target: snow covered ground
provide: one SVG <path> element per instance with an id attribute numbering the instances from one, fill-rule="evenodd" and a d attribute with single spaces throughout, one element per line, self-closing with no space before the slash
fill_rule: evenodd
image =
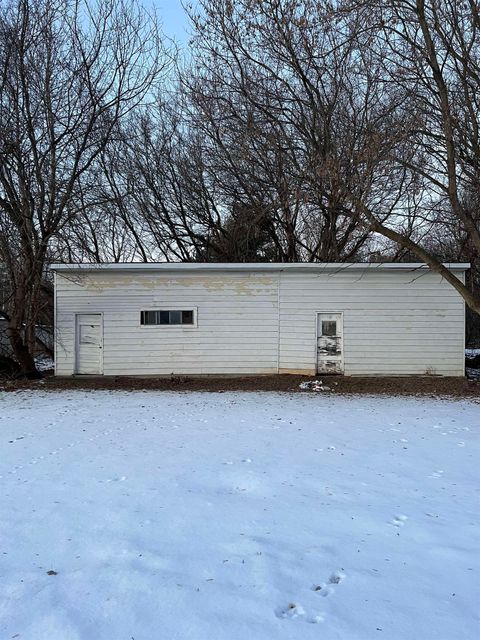
<path id="1" fill-rule="evenodd" d="M 479 637 L 478 605 L 480 600 L 478 496 L 480 448 L 480 406 L 468 401 L 271 393 L 45 392 L 0 393 L 0 639 L 5 640 L 338 640 L 472 640 Z"/>
<path id="2" fill-rule="evenodd" d="M 480 369 L 475 369 L 466 367 L 466 374 L 468 378 L 475 379 L 480 379 Z M 476 356 L 480 355 L 480 348 L 474 348 L 470 349 L 465 349 L 465 354 L 467 358 L 473 358 Z"/>

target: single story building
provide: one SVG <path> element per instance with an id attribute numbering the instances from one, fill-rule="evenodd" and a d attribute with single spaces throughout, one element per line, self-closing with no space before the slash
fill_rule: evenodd
<path id="1" fill-rule="evenodd" d="M 421 263 L 349 263 L 345 264 L 299 263 L 291 264 L 129 263 L 125 264 L 59 264 L 51 266 L 55 273 L 55 373 L 60 376 L 89 375 L 250 374 L 294 373 L 312 375 L 330 373 L 349 375 L 429 375 L 464 376 L 464 356 L 465 312 L 463 298 L 441 276 Z M 469 264 L 448 264 L 448 268 L 462 281 Z"/>

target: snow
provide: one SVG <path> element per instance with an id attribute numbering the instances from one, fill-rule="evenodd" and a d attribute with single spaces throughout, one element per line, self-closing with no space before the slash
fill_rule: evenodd
<path id="1" fill-rule="evenodd" d="M 478 514 L 479 406 L 473 402 L 414 398 L 344 397 L 335 394 L 28 391 L 0 394 L 0 638 L 26 640 L 288 640 L 354 640 L 422 638 L 440 640 L 477 638 L 480 591 Z"/>
<path id="2" fill-rule="evenodd" d="M 466 374 L 467 378 L 472 379 L 480 379 L 480 369 L 468 368 L 467 366 L 466 370 Z"/>
<path id="3" fill-rule="evenodd" d="M 471 379 L 480 379 L 480 369 L 474 368 L 466 367 L 465 372 L 467 377 Z M 465 349 L 465 354 L 467 358 L 473 358 L 476 356 L 480 355 L 480 348 L 471 348 L 469 349 Z"/>
<path id="4" fill-rule="evenodd" d="M 46 354 L 39 355 L 35 359 L 35 364 L 38 371 L 42 372 L 55 369 L 55 365 L 53 360 L 50 356 Z"/>

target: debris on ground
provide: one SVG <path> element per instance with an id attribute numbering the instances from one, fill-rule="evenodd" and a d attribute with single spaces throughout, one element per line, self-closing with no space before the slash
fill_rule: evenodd
<path id="1" fill-rule="evenodd" d="M 324 384 L 322 380 L 315 380 L 311 381 L 306 381 L 299 384 L 299 389 L 306 391 L 312 391 L 316 392 L 325 391 L 333 391 L 332 387 Z M 332 384 L 336 386 L 339 384 L 336 382 Z"/>
<path id="2" fill-rule="evenodd" d="M 312 382 L 312 377 L 292 374 L 253 376 L 177 376 L 173 382 L 170 377 L 90 376 L 56 377 L 45 371 L 41 380 L 18 379 L 7 376 L 3 378 L 0 371 L 0 392 L 28 391 L 41 388 L 45 391 L 74 390 L 96 391 L 101 390 L 132 391 L 136 390 L 144 392 L 159 391 L 177 391 L 182 392 L 195 391 L 225 393 L 233 391 L 266 392 L 271 391 L 304 393 L 301 383 Z M 480 381 L 463 377 L 419 376 L 396 376 L 366 377 L 331 375 L 323 381 L 323 386 L 333 387 L 336 394 L 361 395 L 425 396 L 434 397 L 480 397 Z"/>

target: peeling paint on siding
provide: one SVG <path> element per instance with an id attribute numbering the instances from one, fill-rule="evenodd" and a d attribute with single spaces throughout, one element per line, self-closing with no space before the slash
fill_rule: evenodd
<path id="1" fill-rule="evenodd" d="M 104 313 L 104 371 L 106 375 L 129 375 L 208 374 L 291 373 L 315 375 L 317 354 L 316 317 L 318 312 L 336 310 L 344 312 L 345 375 L 383 375 L 421 374 L 430 369 L 441 375 L 463 375 L 463 340 L 464 306 L 460 296 L 446 283 L 428 274 L 414 281 L 405 282 L 405 274 L 369 272 L 353 283 L 346 281 L 345 274 L 319 276 L 306 273 L 259 273 L 199 272 L 183 274 L 157 275 L 153 272 L 93 272 L 57 275 L 57 375 L 72 375 L 74 361 L 75 313 Z M 198 327 L 145 330 L 140 327 L 140 310 L 166 304 L 179 305 L 188 304 L 198 308 Z"/>
<path id="2" fill-rule="evenodd" d="M 102 292 L 108 289 L 117 289 L 135 287 L 136 289 L 153 290 L 163 287 L 178 289 L 176 288 L 202 287 L 209 291 L 224 291 L 231 288 L 238 295 L 247 295 L 256 296 L 263 295 L 266 289 L 271 288 L 276 282 L 276 278 L 253 275 L 231 277 L 233 276 L 221 277 L 213 275 L 183 276 L 172 277 L 144 275 L 131 275 L 122 273 L 106 275 L 101 272 L 97 274 L 81 274 L 72 278 L 65 278 L 71 282 L 90 291 Z"/>

